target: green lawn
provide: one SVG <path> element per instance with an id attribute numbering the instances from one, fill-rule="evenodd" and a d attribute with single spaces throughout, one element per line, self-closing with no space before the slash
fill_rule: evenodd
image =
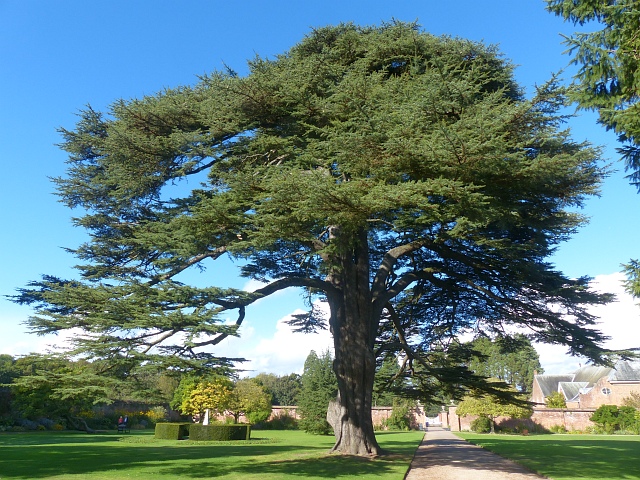
<path id="1" fill-rule="evenodd" d="M 640 479 L 640 436 L 576 435 L 540 435 L 522 436 L 461 433 L 460 437 L 517 462 L 538 473 L 554 480 L 582 480 L 586 479 L 611 480 L 626 479 L 624 480 Z"/>
<path id="2" fill-rule="evenodd" d="M 0 433 L 0 480 L 19 479 L 93 480 L 131 478 L 144 479 L 200 479 L 211 478 L 233 480 L 325 479 L 375 478 L 379 480 L 402 480 L 408 468 L 413 455 L 424 435 L 419 432 L 378 432 L 379 444 L 391 454 L 377 459 L 369 459 L 326 454 L 333 444 L 333 437 L 309 435 L 298 431 L 253 431 L 251 442 L 214 442 L 160 441 L 153 438 L 152 432 L 134 432 L 130 435 L 102 434 L 93 435 L 67 432 Z"/>

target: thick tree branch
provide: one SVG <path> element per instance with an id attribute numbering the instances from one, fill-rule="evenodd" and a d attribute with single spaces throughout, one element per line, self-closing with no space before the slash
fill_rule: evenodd
<path id="1" fill-rule="evenodd" d="M 402 257 L 418 250 L 425 245 L 425 241 L 421 240 L 413 242 L 391 249 L 385 254 L 374 279 L 372 286 L 372 293 L 374 300 L 381 295 L 387 288 L 388 279 L 392 274 L 395 266 L 399 259 Z"/>

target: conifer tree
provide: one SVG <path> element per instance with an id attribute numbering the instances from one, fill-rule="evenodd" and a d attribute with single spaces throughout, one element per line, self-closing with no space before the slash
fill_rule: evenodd
<path id="1" fill-rule="evenodd" d="M 577 25 L 589 25 L 596 28 L 590 32 L 581 32 L 565 38 L 573 63 L 579 66 L 576 87 L 572 96 L 582 109 L 598 111 L 600 123 L 616 133 L 622 145 L 618 149 L 629 175 L 630 182 L 640 190 L 640 94 L 640 2 L 633 0 L 604 1 L 600 0 L 546 0 L 550 11 Z M 640 261 L 632 259 L 624 268 L 628 278 L 626 285 L 628 293 L 640 298 Z"/>
<path id="2" fill-rule="evenodd" d="M 330 313 L 327 319 L 313 311 L 292 321 L 302 332 L 329 327 L 334 338 L 334 369 L 341 401 L 334 451 L 364 455 L 380 454 L 370 418 L 377 352 L 403 352 L 406 370 L 458 389 L 483 383 L 448 353 L 448 345 L 461 330 L 471 327 L 488 334 L 504 331 L 505 325 L 527 327 L 536 340 L 567 345 L 569 351 L 603 362 L 607 358 L 587 306 L 609 300 L 589 290 L 587 278 L 568 279 L 545 258 L 585 220 L 575 209 L 596 192 L 603 175 L 597 149 L 573 141 L 562 125 L 566 91 L 551 80 L 527 99 L 513 78 L 512 68 L 494 48 L 466 40 L 431 36 L 412 24 L 394 22 L 368 28 L 348 24 L 317 29 L 288 51 L 271 59 L 253 58 L 247 77 L 229 70 L 206 75 L 195 86 L 174 88 L 140 99 L 116 101 L 106 113 L 85 109 L 75 129 L 61 131 L 70 162 L 66 177 L 55 179 L 61 200 L 76 212 L 75 224 L 86 229 L 90 239 L 74 251 L 80 261 L 78 280 L 46 276 L 23 289 L 15 299 L 38 309 L 29 322 L 34 332 L 84 331 L 75 338 L 75 353 L 136 369 L 140 365 L 177 371 L 229 369 L 235 360 L 216 357 L 215 346 L 229 335 L 236 335 L 250 303 L 288 287 L 299 287 L 306 295 L 327 302 Z M 227 287 L 228 270 L 214 270 L 226 256 L 236 260 L 241 275 L 269 283 L 252 293 Z M 207 268 L 204 285 L 187 284 L 183 272 Z M 235 326 L 225 322 L 231 311 L 237 312 Z"/>
<path id="3" fill-rule="evenodd" d="M 324 352 L 319 358 L 315 351 L 311 351 L 305 362 L 303 374 L 301 378 L 302 386 L 298 396 L 298 412 L 301 418 L 299 424 L 306 432 L 325 435 L 331 433 L 331 427 L 327 421 L 327 411 L 330 401 L 334 400 L 338 391 L 338 385 L 332 365 L 333 360 L 329 351 Z"/>
<path id="4" fill-rule="evenodd" d="M 534 372 L 544 373 L 540 362 L 539 355 L 529 339 L 520 333 L 511 337 L 504 338 L 498 337 L 494 340 L 484 337 L 479 338 L 471 342 L 471 346 L 478 355 L 473 356 L 469 364 L 469 368 L 478 374 L 488 377 L 496 378 L 514 387 L 521 392 L 530 392 L 533 385 Z"/>

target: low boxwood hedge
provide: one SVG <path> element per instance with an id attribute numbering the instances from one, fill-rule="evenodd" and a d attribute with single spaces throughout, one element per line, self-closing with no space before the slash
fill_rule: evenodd
<path id="1" fill-rule="evenodd" d="M 250 424 L 244 424 L 210 425 L 192 424 L 190 428 L 189 437 L 190 440 L 203 441 L 219 441 L 242 440 L 250 440 Z"/>
<path id="2" fill-rule="evenodd" d="M 155 433 L 154 435 L 156 439 L 175 440 L 181 440 L 190 435 L 190 427 L 193 425 L 189 423 L 157 423 L 155 429 Z"/>

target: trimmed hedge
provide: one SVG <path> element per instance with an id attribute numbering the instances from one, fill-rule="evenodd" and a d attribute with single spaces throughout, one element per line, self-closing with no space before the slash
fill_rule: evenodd
<path id="1" fill-rule="evenodd" d="M 190 435 L 190 427 L 193 425 L 189 423 L 157 423 L 155 427 L 155 431 L 154 435 L 156 439 L 175 440 L 181 440 Z"/>
<path id="2" fill-rule="evenodd" d="M 250 430 L 251 428 L 249 424 L 210 425 L 192 424 L 190 428 L 190 434 L 189 439 L 199 441 L 220 441 L 243 440 L 250 440 Z"/>

